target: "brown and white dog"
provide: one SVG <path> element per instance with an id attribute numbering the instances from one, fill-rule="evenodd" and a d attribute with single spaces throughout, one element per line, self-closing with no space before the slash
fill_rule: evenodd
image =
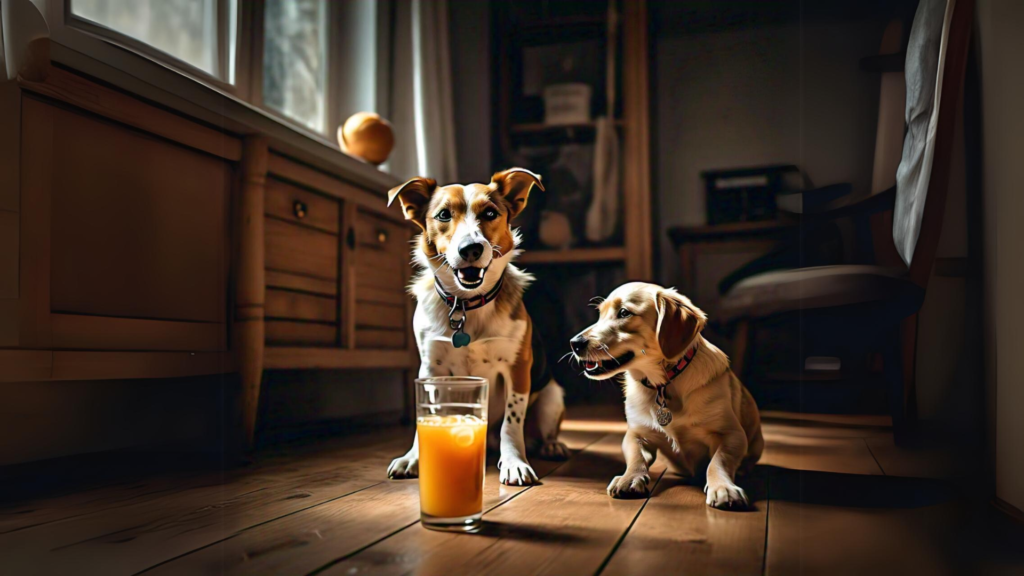
<path id="1" fill-rule="evenodd" d="M 598 305 L 599 320 L 573 338 L 569 344 L 588 377 L 599 381 L 623 374 L 627 428 L 622 447 L 627 470 L 612 480 L 606 491 L 614 498 L 648 495 L 650 480 L 648 471 L 659 451 L 664 454 L 672 471 L 691 477 L 699 464 L 707 461 L 706 504 L 720 508 L 748 504 L 746 493 L 734 482 L 738 467 L 751 467 L 759 460 L 764 446 L 758 409 L 751 395 L 731 370 L 728 356 L 701 336 L 707 316 L 684 296 L 674 290 L 640 282 L 621 285 Z"/>
<path id="2" fill-rule="evenodd" d="M 421 360 L 419 376 L 478 376 L 487 378 L 491 384 L 489 410 L 491 424 L 501 419 L 498 437 L 500 479 L 503 484 L 526 485 L 537 483 L 539 479 L 527 460 L 524 426 L 532 432 L 531 444 L 541 458 L 567 459 L 569 449 L 557 439 L 564 410 L 563 389 L 550 377 L 521 296 L 533 278 L 512 264 L 520 239 L 510 222 L 523 210 L 534 185 L 543 190 L 539 176 L 519 167 L 496 173 L 489 184 L 477 184 L 437 186 L 433 179 L 415 178 L 389 191 L 389 206 L 397 197 L 407 218 L 417 224 L 424 232 L 415 240 L 414 259 L 421 269 L 410 288 L 417 301 L 413 324 Z M 418 476 L 418 440 L 414 440 L 409 452 L 393 461 L 387 471 L 390 478 L 410 478 Z M 452 328 L 462 317 L 465 321 L 461 332 Z M 465 312 L 461 310 L 462 303 L 469 303 Z M 466 346 L 459 339 L 471 340 Z"/>

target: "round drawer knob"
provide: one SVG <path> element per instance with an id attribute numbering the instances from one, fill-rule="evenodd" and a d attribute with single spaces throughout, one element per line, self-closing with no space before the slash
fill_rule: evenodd
<path id="1" fill-rule="evenodd" d="M 387 231 L 383 230 L 378 230 L 377 233 L 377 238 L 380 243 L 386 243 L 388 239 L 388 236 Z"/>
<path id="2" fill-rule="evenodd" d="M 293 211 L 295 215 L 298 219 L 303 219 L 307 216 L 308 209 L 306 204 L 300 201 L 295 201 L 293 205 Z"/>

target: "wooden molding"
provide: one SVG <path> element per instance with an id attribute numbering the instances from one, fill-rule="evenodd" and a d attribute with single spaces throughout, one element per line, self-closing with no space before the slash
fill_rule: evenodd
<path id="1" fill-rule="evenodd" d="M 86 351 L 53 351 L 53 370 L 50 380 L 128 379 L 141 378 L 163 378 L 195 376 L 233 372 L 235 367 L 230 354 L 217 352 L 108 352 Z"/>
<path id="2" fill-rule="evenodd" d="M 264 222 L 265 188 L 269 153 L 266 137 L 252 137 L 245 140 L 241 171 L 242 183 L 237 199 L 237 216 L 235 221 L 236 247 L 235 334 L 234 351 L 241 377 L 243 421 L 242 442 L 247 447 L 252 447 L 263 368 L 263 357 L 265 341 L 264 308 L 266 295 L 265 280 Z"/>
<path id="3" fill-rule="evenodd" d="M 22 88 L 37 94 L 58 100 L 153 134 L 161 136 L 190 147 L 232 161 L 241 160 L 241 144 L 238 139 L 195 122 L 185 121 L 178 115 L 149 105 L 128 95 L 100 85 L 65 70 L 54 68 L 42 83 L 21 78 L 18 82 Z"/>
<path id="4" fill-rule="evenodd" d="M 623 148 L 624 201 L 629 208 L 623 211 L 625 219 L 625 244 L 629 257 L 626 261 L 626 277 L 632 280 L 651 280 L 653 264 L 650 156 L 649 68 L 649 26 L 646 0 L 633 0 L 623 3 L 623 105 L 625 140 Z"/>
<path id="5" fill-rule="evenodd" d="M 192 322 L 78 315 L 72 314 L 52 314 L 53 347 L 57 348 L 107 350 L 143 350 L 205 352 L 227 350 L 227 325 L 222 323 Z"/>
<path id="6" fill-rule="evenodd" d="M 416 357 L 407 350 L 353 350 L 329 348 L 275 347 L 268 347 L 265 351 L 265 368 L 270 369 L 369 369 L 386 368 L 393 369 L 412 368 L 418 364 Z"/>
<path id="7" fill-rule="evenodd" d="M 50 380 L 52 373 L 53 352 L 46 350 L 0 350 L 0 366 L 4 366 L 0 373 L 0 382 L 12 382 Z"/>

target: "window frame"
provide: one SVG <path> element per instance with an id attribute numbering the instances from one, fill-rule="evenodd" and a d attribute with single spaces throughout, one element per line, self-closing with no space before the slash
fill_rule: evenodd
<path id="1" fill-rule="evenodd" d="M 105 63 L 130 75 L 143 78 L 140 67 L 152 64 L 175 73 L 257 109 L 264 115 L 317 142 L 337 146 L 335 130 L 342 123 L 340 102 L 343 88 L 348 84 L 344 76 L 345 58 L 339 54 L 343 41 L 345 12 L 340 1 L 325 0 L 327 7 L 326 72 L 324 92 L 325 104 L 324 125 L 315 130 L 275 109 L 264 104 L 262 96 L 265 0 L 237 0 L 236 9 L 234 83 L 205 71 L 138 39 L 73 14 L 71 10 L 72 0 L 44 0 L 52 40 L 72 50 Z M 388 102 L 382 87 L 387 87 L 390 74 L 390 58 L 388 54 L 390 35 L 391 0 L 375 0 L 375 24 L 377 69 L 374 97 L 377 112 L 386 115 Z M 229 13 L 228 0 L 216 0 L 218 17 L 217 69 L 227 71 L 229 64 L 228 28 L 225 16 Z M 189 90 L 176 90 L 170 87 L 170 92 L 186 100 L 192 100 Z"/>
<path id="2" fill-rule="evenodd" d="M 242 20 L 241 13 L 248 3 L 243 0 L 235 0 L 238 13 L 235 36 L 235 83 L 230 82 L 230 30 L 227 20 L 231 0 L 214 0 L 217 19 L 216 51 L 214 62 L 218 73 L 210 73 L 198 67 L 143 41 L 73 13 L 72 8 L 73 0 L 60 0 L 62 27 L 88 35 L 143 56 L 206 83 L 211 84 L 222 90 L 244 98 L 244 91 L 238 88 L 245 85 L 245 80 L 238 74 L 242 51 L 243 37 L 241 28 Z M 224 78 L 219 74 L 222 70 Z"/>

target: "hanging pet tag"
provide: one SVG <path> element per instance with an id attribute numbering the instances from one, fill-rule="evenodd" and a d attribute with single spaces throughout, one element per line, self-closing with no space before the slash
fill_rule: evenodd
<path id="1" fill-rule="evenodd" d="M 464 300 L 455 302 L 450 312 L 449 317 L 450 328 L 455 331 L 452 337 L 452 341 L 454 348 L 460 348 L 468 345 L 471 341 L 471 337 L 463 331 L 466 318 L 466 305 Z M 461 309 L 461 315 L 457 320 L 455 316 L 456 311 Z"/>
<path id="2" fill-rule="evenodd" d="M 673 418 L 672 413 L 666 408 L 665 391 L 665 387 L 659 387 L 657 391 L 656 404 L 656 418 L 659 425 L 663 427 L 671 423 Z"/>

